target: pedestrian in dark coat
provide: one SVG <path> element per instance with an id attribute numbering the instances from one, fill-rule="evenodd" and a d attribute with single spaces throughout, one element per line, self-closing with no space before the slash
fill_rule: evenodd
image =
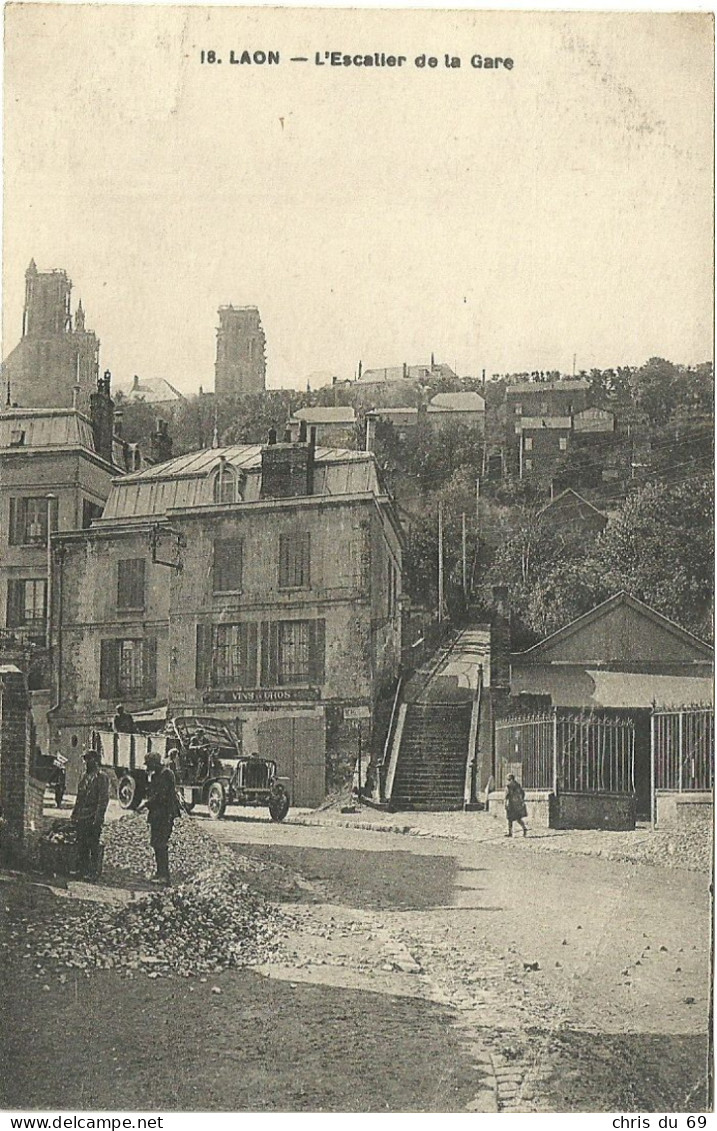
<path id="1" fill-rule="evenodd" d="M 108 776 L 100 770 L 101 758 L 98 752 L 91 750 L 83 755 L 86 768 L 79 781 L 76 799 L 71 818 L 77 830 L 78 859 L 77 868 L 79 874 L 85 878 L 96 878 L 100 870 L 100 838 L 109 801 L 110 786 Z"/>
<path id="2" fill-rule="evenodd" d="M 170 885 L 168 844 L 173 830 L 174 820 L 182 813 L 177 798 L 175 777 L 170 767 L 163 765 L 159 753 L 151 752 L 146 755 L 145 764 L 149 775 L 147 798 L 148 820 L 150 831 L 150 842 L 155 854 L 156 873 L 152 881 L 166 887 Z"/>
<path id="3" fill-rule="evenodd" d="M 512 830 L 513 822 L 517 821 L 523 830 L 523 836 L 527 836 L 528 831 L 524 821 L 527 816 L 527 809 L 525 803 L 525 795 L 522 787 L 513 774 L 509 774 L 507 780 L 505 798 L 506 815 L 508 823 L 507 837 L 512 837 Z"/>

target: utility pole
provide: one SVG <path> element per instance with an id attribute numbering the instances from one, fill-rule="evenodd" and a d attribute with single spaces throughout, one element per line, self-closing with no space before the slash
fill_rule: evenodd
<path id="1" fill-rule="evenodd" d="M 442 624 L 443 618 L 444 592 L 443 540 L 443 504 L 439 500 L 438 509 L 438 622 Z"/>

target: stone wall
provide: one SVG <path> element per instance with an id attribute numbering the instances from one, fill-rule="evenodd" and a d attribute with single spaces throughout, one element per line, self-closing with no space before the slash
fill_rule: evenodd
<path id="1" fill-rule="evenodd" d="M 713 822 L 713 796 L 711 792 L 678 793 L 671 791 L 658 791 L 656 795 L 656 826 L 660 829 L 671 829 L 684 831 L 703 826 L 711 829 Z"/>
<path id="2" fill-rule="evenodd" d="M 25 675 L 11 663 L 0 666 L 0 804 L 5 824 L 3 831 L 3 850 L 14 859 L 26 858 L 31 852 L 33 844 L 41 831 L 44 787 L 29 776 L 34 735 Z"/>
<path id="3" fill-rule="evenodd" d="M 550 827 L 558 829 L 590 829 L 631 830 L 635 828 L 636 820 L 636 804 L 634 796 L 623 794 L 561 793 L 552 799 Z"/>

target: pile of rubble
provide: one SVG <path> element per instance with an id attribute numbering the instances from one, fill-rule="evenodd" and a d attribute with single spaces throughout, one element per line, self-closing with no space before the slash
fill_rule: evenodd
<path id="1" fill-rule="evenodd" d="M 137 877 L 150 876 L 155 872 L 154 854 L 150 846 L 149 829 L 145 814 L 129 813 L 119 819 L 106 825 L 103 833 L 104 853 L 104 868 L 108 871 L 115 869 Z M 201 824 L 194 818 L 184 817 L 176 821 L 170 843 L 170 870 L 174 878 L 186 879 L 211 866 L 220 863 L 230 866 L 234 860 L 231 850 L 217 844 L 215 840 L 201 828 Z"/>
<path id="2" fill-rule="evenodd" d="M 141 970 L 151 978 L 173 973 L 185 976 L 216 974 L 227 968 L 252 965 L 267 961 L 279 944 L 283 921 L 282 912 L 251 892 L 238 873 L 232 851 L 219 845 L 191 820 L 178 821 L 172 843 L 174 868 L 189 878 L 175 886 L 138 895 L 123 904 L 77 903 L 72 914 L 54 915 L 34 931 L 33 949 L 42 969 L 119 969 L 128 973 Z M 114 867 L 140 874 L 153 865 L 145 822 L 131 814 L 106 829 L 105 861 Z"/>

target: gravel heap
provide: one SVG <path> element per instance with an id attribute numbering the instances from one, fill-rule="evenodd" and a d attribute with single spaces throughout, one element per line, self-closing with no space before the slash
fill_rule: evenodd
<path id="1" fill-rule="evenodd" d="M 116 869 L 137 876 L 152 876 L 155 870 L 155 857 L 149 841 L 149 828 L 145 814 L 132 813 L 124 814 L 119 820 L 105 824 L 102 839 L 105 847 L 104 860 L 104 870 Z M 173 878 L 186 879 L 211 866 L 222 862 L 229 868 L 235 859 L 230 849 L 220 845 L 201 828 L 201 823 L 191 817 L 183 817 L 175 822 L 169 848 L 170 870 Z"/>
<path id="2" fill-rule="evenodd" d="M 278 948 L 283 917 L 277 909 L 250 891 L 238 872 L 231 850 L 221 847 L 190 819 L 177 822 L 172 862 L 176 870 L 191 877 L 174 887 L 145 893 L 122 905 L 99 903 L 76 903 L 72 914 L 54 915 L 35 930 L 33 949 L 43 965 L 86 970 L 98 968 L 145 972 L 150 978 L 174 973 L 186 976 L 216 974 L 228 968 L 252 965 L 265 961 Z M 105 829 L 105 863 L 134 873 L 153 868 L 153 855 L 147 846 L 148 835 L 145 821 L 133 814 Z"/>

